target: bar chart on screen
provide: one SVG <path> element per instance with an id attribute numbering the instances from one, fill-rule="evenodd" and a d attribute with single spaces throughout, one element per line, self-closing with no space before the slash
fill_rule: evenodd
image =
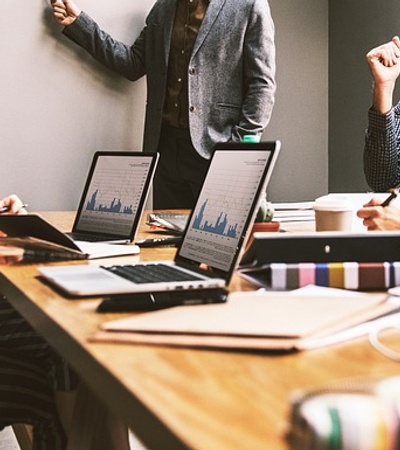
<path id="1" fill-rule="evenodd" d="M 206 231 L 212 233 L 234 238 L 237 237 L 237 223 L 233 224 L 229 224 L 228 221 L 227 214 L 222 211 L 218 214 L 217 220 L 213 223 L 204 218 L 204 212 L 208 202 L 208 199 L 206 199 L 202 206 L 198 215 L 197 215 L 193 224 L 193 228 L 200 230 Z"/>
<path id="2" fill-rule="evenodd" d="M 118 227 L 123 231 L 124 225 L 128 231 L 132 225 L 132 216 L 136 214 L 140 206 L 143 192 L 146 187 L 146 181 L 148 177 L 151 161 L 145 158 L 138 158 L 134 161 L 128 157 L 121 157 L 116 161 L 110 158 L 105 157 L 97 162 L 97 166 L 86 192 L 86 196 L 79 220 L 80 226 L 89 228 L 102 232 L 104 227 L 104 223 L 114 223 L 116 218 L 118 221 Z"/>
<path id="3" fill-rule="evenodd" d="M 193 211 L 187 231 L 185 240 L 180 252 L 182 256 L 208 261 L 218 267 L 225 270 L 229 265 L 240 240 L 249 221 L 249 216 L 255 203 L 258 199 L 260 184 L 268 158 L 268 154 L 261 154 L 260 158 L 251 157 L 250 153 L 233 151 L 229 156 L 229 165 L 224 155 L 214 158 L 211 168 L 208 173 L 196 205 Z"/>

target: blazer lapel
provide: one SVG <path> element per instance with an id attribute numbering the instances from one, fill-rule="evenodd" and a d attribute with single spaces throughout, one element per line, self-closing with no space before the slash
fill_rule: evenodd
<path id="1" fill-rule="evenodd" d="M 211 0 L 208 7 L 204 18 L 200 28 L 192 51 L 192 57 L 194 56 L 201 46 L 209 32 L 219 13 L 222 7 L 226 0 Z"/>

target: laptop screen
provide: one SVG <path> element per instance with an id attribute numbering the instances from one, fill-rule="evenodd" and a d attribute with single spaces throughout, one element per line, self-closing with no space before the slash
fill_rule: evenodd
<path id="1" fill-rule="evenodd" d="M 94 157 L 80 202 L 72 232 L 87 233 L 133 239 L 136 230 L 141 217 L 142 211 L 148 196 L 158 157 L 158 154 L 148 154 L 140 152 L 123 152 L 112 151 L 108 152 L 96 152 Z"/>
<path id="2" fill-rule="evenodd" d="M 247 231 L 252 224 L 257 211 L 260 194 L 266 187 L 271 175 L 278 154 L 280 142 L 268 142 L 257 144 L 222 144 L 218 145 L 214 154 L 200 194 L 188 222 L 184 238 L 176 259 L 181 262 L 184 260 L 194 262 L 218 272 L 229 272 L 233 270 L 243 246 Z"/>

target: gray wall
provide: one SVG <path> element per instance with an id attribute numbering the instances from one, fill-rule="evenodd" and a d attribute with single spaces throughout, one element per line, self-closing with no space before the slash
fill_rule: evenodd
<path id="1" fill-rule="evenodd" d="M 101 149 L 141 149 L 145 95 L 144 90 L 144 80 L 133 84 L 102 69 L 82 51 L 61 35 L 61 28 L 54 23 L 48 0 L 23 0 L 21 4 L 13 0 L 1 0 L 0 28 L 3 36 L 0 43 L 0 53 L 2 57 L 2 68 L 0 72 L 1 100 L 0 119 L 1 153 L 4 163 L 0 165 L 2 194 L 15 191 L 30 205 L 30 209 L 76 209 L 93 151 Z M 81 7 L 88 11 L 119 39 L 130 41 L 134 39 L 141 29 L 145 16 L 154 1 L 118 0 L 118 7 L 107 1 L 78 0 Z"/>
<path id="2" fill-rule="evenodd" d="M 270 0 L 271 7 L 276 28 L 277 64 L 277 80 L 278 86 L 276 102 L 271 122 L 264 134 L 264 138 L 280 139 L 282 143 L 282 150 L 268 190 L 268 198 L 273 201 L 288 201 L 311 200 L 326 193 L 328 188 L 328 0 Z"/>
<path id="3" fill-rule="evenodd" d="M 75 209 L 93 151 L 101 149 L 141 149 L 145 95 L 145 82 L 130 83 L 100 67 L 83 52 L 61 35 L 61 29 L 54 23 L 47 0 L 1 0 L 0 16 L 2 68 L 0 72 L 1 100 L 0 118 L 1 152 L 3 162 L 0 167 L 3 195 L 15 190 L 29 205 L 31 210 L 60 209 Z M 328 0 L 270 0 L 275 22 L 278 58 L 278 93 L 273 119 L 265 134 L 265 139 L 280 139 L 284 145 L 268 193 L 269 198 L 274 201 L 307 200 L 327 192 L 328 175 Z M 144 19 L 154 0 L 120 0 L 116 3 L 100 0 L 79 0 L 79 5 L 117 38 L 132 43 L 142 27 Z"/>
<path id="4" fill-rule="evenodd" d="M 371 94 L 372 78 L 367 64 L 365 60 L 365 55 L 370 49 L 390 40 L 394 35 L 399 33 L 400 17 L 400 2 L 396 0 L 330 0 L 329 5 L 329 33 L 330 77 L 329 90 L 330 94 L 329 165 L 329 191 L 334 192 L 360 192 L 368 190 L 364 177 L 362 164 L 364 137 L 364 133 L 367 123 L 367 111 L 371 104 Z"/>

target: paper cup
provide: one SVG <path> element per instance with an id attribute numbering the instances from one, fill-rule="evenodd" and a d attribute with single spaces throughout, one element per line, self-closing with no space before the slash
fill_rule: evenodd
<path id="1" fill-rule="evenodd" d="M 346 201 L 316 201 L 313 206 L 315 214 L 316 231 L 340 231 L 349 232 L 352 230 L 353 210 L 351 203 Z"/>

